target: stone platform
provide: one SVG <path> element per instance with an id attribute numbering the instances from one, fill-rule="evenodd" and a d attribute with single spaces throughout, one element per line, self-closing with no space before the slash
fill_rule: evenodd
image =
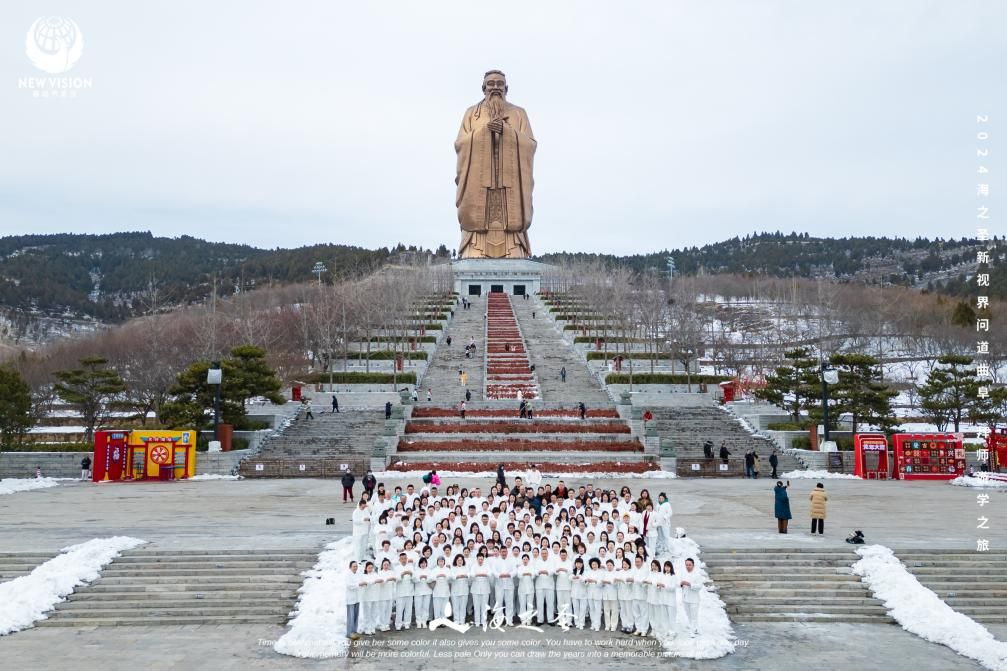
<path id="1" fill-rule="evenodd" d="M 461 296 L 485 296 L 493 291 L 505 292 L 509 295 L 533 295 L 540 292 L 543 274 L 553 270 L 553 266 L 525 259 L 459 259 L 451 263 L 454 279 L 455 289 Z"/>

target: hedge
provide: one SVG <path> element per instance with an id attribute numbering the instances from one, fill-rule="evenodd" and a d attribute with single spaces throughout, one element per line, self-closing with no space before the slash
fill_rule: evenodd
<path id="1" fill-rule="evenodd" d="M 26 441 L 18 445 L 13 445 L 6 451 L 13 452 L 92 452 L 94 448 L 94 444 L 79 442 L 57 443 L 34 443 Z"/>
<path id="2" fill-rule="evenodd" d="M 624 353 L 610 350 L 607 354 L 603 351 L 595 351 L 587 352 L 587 360 L 611 360 L 619 355 L 625 359 L 642 359 L 646 360 L 655 359 L 671 359 L 671 355 L 667 353 L 637 352 Z"/>
<path id="3" fill-rule="evenodd" d="M 649 339 L 639 338 L 628 338 L 615 336 L 611 337 L 600 336 L 603 341 L 603 346 L 605 342 L 612 344 L 616 343 L 620 344 L 629 342 L 634 343 L 649 343 L 654 341 Z M 576 343 L 595 343 L 597 337 L 593 336 L 575 336 L 574 341 Z"/>
<path id="4" fill-rule="evenodd" d="M 806 436 L 802 436 L 798 437 L 795 437 L 791 443 L 791 447 L 798 449 L 811 449 L 810 438 Z M 854 448 L 853 439 L 852 437 L 848 438 L 839 437 L 835 441 L 839 450 L 842 451 L 852 451 Z"/>
<path id="5" fill-rule="evenodd" d="M 400 372 L 394 378 L 392 373 L 364 372 L 338 372 L 331 374 L 331 382 L 338 384 L 391 384 L 395 382 L 399 384 L 416 384 L 416 372 Z M 330 373 L 317 373 L 306 376 L 305 383 L 310 384 L 328 384 L 330 380 Z"/>
<path id="6" fill-rule="evenodd" d="M 568 321 L 605 321 L 605 317 L 601 315 L 589 314 L 566 313 L 563 313 L 555 315 L 555 319 L 559 320 Z"/>
<path id="7" fill-rule="evenodd" d="M 810 429 L 810 426 L 802 423 L 786 422 L 774 422 L 767 424 L 767 430 L 778 431 L 793 431 L 806 430 Z"/>
<path id="8" fill-rule="evenodd" d="M 695 384 L 705 383 L 710 384 L 716 384 L 733 379 L 729 376 L 707 375 L 693 375 L 688 377 L 683 374 L 634 373 L 631 380 L 635 384 L 679 384 L 684 385 L 688 383 Z M 606 376 L 606 384 L 630 384 L 630 376 L 626 373 L 611 373 Z"/>
<path id="9" fill-rule="evenodd" d="M 386 350 L 376 350 L 369 353 L 363 352 L 350 352 L 348 359 L 393 360 L 397 354 L 405 359 L 414 360 L 425 360 L 429 357 L 426 351 L 413 351 L 397 352 Z"/>
<path id="10" fill-rule="evenodd" d="M 611 331 L 616 329 L 617 325 L 600 323 L 594 323 L 590 324 L 576 324 L 578 325 L 568 324 L 564 325 L 563 330 L 580 330 L 584 329 L 598 331 Z"/>
<path id="11" fill-rule="evenodd" d="M 439 323 L 428 323 L 424 324 L 420 323 L 412 323 L 407 327 L 412 330 L 417 330 L 421 328 L 425 328 L 427 330 L 442 330 L 443 326 Z"/>
<path id="12" fill-rule="evenodd" d="M 436 336 L 425 336 L 403 336 L 399 337 L 389 336 L 377 336 L 370 338 L 370 342 L 407 342 L 415 340 L 416 342 L 427 343 L 435 343 L 437 340 Z"/>

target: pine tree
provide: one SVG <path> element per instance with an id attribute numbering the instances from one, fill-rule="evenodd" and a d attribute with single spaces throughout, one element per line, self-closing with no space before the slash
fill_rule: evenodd
<path id="1" fill-rule="evenodd" d="M 920 388 L 921 406 L 927 417 L 937 425 L 939 431 L 944 431 L 949 424 L 953 423 L 955 432 L 959 431 L 963 417 L 975 411 L 979 384 L 976 376 L 977 370 L 971 367 L 974 358 L 964 355 L 943 355 L 938 360 L 938 366 L 929 373 L 926 383 Z"/>
<path id="2" fill-rule="evenodd" d="M 262 396 L 279 405 L 286 401 L 280 394 L 282 383 L 265 361 L 265 349 L 251 345 L 242 345 L 231 350 L 231 357 L 221 361 L 222 381 L 220 392 L 220 408 L 221 418 L 224 423 L 240 426 L 246 417 L 245 404 L 250 397 Z M 162 420 L 171 426 L 203 428 L 209 424 L 209 411 L 213 406 L 216 389 L 206 381 L 211 362 L 198 360 L 178 374 L 176 384 L 169 390 L 173 397 L 164 407 Z"/>
<path id="3" fill-rule="evenodd" d="M 32 424 L 31 411 L 31 390 L 18 371 L 5 367 L 0 367 L 0 449 L 9 450 L 14 447 L 20 445 Z"/>
<path id="4" fill-rule="evenodd" d="M 855 434 L 861 421 L 879 426 L 882 431 L 889 432 L 899 424 L 892 414 L 891 400 L 898 394 L 882 381 L 882 375 L 878 360 L 872 356 L 860 354 L 833 354 L 829 360 L 831 365 L 838 370 L 839 382 L 829 387 L 829 394 L 835 401 L 835 419 L 841 414 L 847 412 L 852 414 L 852 429 Z"/>
<path id="5" fill-rule="evenodd" d="M 755 392 L 756 397 L 774 404 L 785 409 L 797 424 L 801 421 L 801 410 L 810 409 L 819 397 L 816 392 L 819 383 L 817 369 L 819 364 L 809 356 L 809 350 L 805 348 L 798 348 L 784 352 L 784 358 L 789 363 L 775 369 L 775 373 L 767 377 L 766 386 Z"/>
<path id="6" fill-rule="evenodd" d="M 101 357 L 93 356 L 80 359 L 81 368 L 53 372 L 59 382 L 53 387 L 57 396 L 80 413 L 85 429 L 85 441 L 90 443 L 96 426 L 107 419 L 116 396 L 125 390 L 126 386 L 117 371 L 105 367 L 108 361 Z"/>

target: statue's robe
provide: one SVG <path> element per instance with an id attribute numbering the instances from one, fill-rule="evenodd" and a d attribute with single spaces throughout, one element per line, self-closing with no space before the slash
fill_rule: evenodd
<path id="1" fill-rule="evenodd" d="M 533 161 L 536 145 L 526 112 L 521 108 L 503 101 L 503 132 L 498 137 L 500 148 L 500 164 L 499 187 L 504 188 L 502 203 L 489 196 L 493 181 L 492 161 L 493 157 L 492 133 L 486 126 L 492 120 L 487 107 L 481 103 L 466 110 L 455 144 L 457 156 L 456 203 L 463 238 L 457 255 L 461 258 L 528 258 L 531 253 L 527 232 L 532 218 Z"/>

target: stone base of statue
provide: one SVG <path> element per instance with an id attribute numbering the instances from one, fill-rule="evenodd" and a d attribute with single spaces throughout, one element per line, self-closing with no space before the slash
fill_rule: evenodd
<path id="1" fill-rule="evenodd" d="M 525 259 L 513 259 L 467 258 L 452 262 L 455 290 L 462 296 L 484 296 L 491 292 L 502 292 L 511 295 L 533 295 L 542 290 L 542 277 L 554 270 L 554 266 Z"/>

